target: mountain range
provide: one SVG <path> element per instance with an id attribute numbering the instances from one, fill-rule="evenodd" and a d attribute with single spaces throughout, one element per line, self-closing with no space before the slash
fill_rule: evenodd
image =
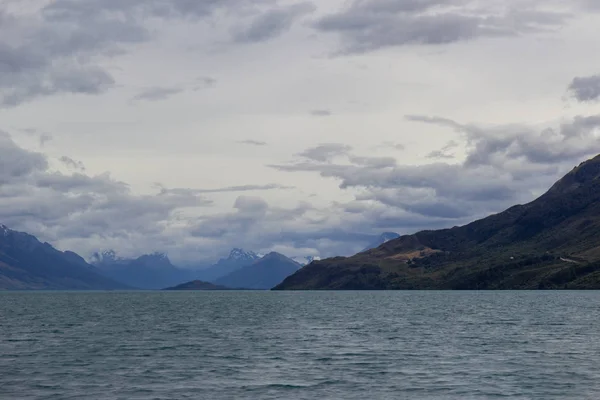
<path id="1" fill-rule="evenodd" d="M 194 275 L 193 271 L 175 267 L 166 255 L 161 253 L 157 253 L 146 255 L 133 259 L 129 259 L 119 258 L 113 250 L 100 253 L 95 253 L 92 257 L 92 263 L 97 269 L 102 274 L 109 278 L 135 288 L 142 289 L 160 289 L 171 286 L 193 279 Z"/>
<path id="2" fill-rule="evenodd" d="M 279 253 L 271 253 L 263 257 L 253 252 L 237 248 L 232 250 L 227 258 L 220 259 L 217 263 L 207 269 L 187 269 L 175 267 L 164 253 L 154 253 L 130 259 L 120 257 L 112 250 L 92 254 L 90 264 L 74 252 L 62 252 L 26 233 L 14 231 L 0 224 L 0 290 L 94 290 L 137 289 L 154 290 L 166 288 L 174 290 L 223 290 L 231 288 L 269 289 L 282 281 L 285 277 L 299 269 L 301 265 Z"/>
<path id="3" fill-rule="evenodd" d="M 448 229 L 425 231 L 403 236 L 351 257 L 338 257 L 311 263 L 284 280 L 276 289 L 280 290 L 303 289 L 557 289 L 600 289 L 600 156 L 581 164 L 556 183 L 543 195 L 529 204 L 514 206 L 505 211 L 471 223 L 465 226 Z"/>
<path id="4" fill-rule="evenodd" d="M 272 252 L 255 261 L 251 264 L 243 267 L 224 276 L 216 280 L 215 284 L 233 288 L 260 289 L 270 289 L 277 285 L 290 275 L 294 273 L 301 268 L 300 264 L 279 253 Z"/>

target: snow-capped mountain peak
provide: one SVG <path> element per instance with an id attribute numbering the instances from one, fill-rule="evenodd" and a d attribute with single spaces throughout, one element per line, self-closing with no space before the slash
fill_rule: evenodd
<path id="1" fill-rule="evenodd" d="M 230 253 L 228 259 L 237 260 L 256 260 L 260 258 L 257 254 L 251 251 L 246 251 L 240 248 L 234 248 Z"/>
<path id="2" fill-rule="evenodd" d="M 11 231 L 9 228 L 4 225 L 0 225 L 0 234 L 5 237 L 9 235 Z"/>
<path id="3" fill-rule="evenodd" d="M 168 259 L 168 255 L 166 253 L 160 252 L 156 252 L 146 255 L 149 259 L 150 258 L 158 260 L 163 260 Z"/>

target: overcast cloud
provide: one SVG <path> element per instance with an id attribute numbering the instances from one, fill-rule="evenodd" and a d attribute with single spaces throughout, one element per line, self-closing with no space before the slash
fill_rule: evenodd
<path id="1" fill-rule="evenodd" d="M 514 0 L 507 2 L 468 0 L 428 0 L 422 1 L 354 0 L 340 10 L 320 18 L 315 24 L 315 28 L 325 33 L 336 33 L 340 36 L 342 44 L 342 53 L 359 53 L 371 51 L 386 47 L 412 45 L 441 45 L 483 38 L 513 37 L 528 34 L 535 34 L 555 30 L 564 25 L 571 16 L 569 13 L 544 7 L 541 2 L 537 5 L 533 2 Z"/>
<path id="2" fill-rule="evenodd" d="M 321 2 L 278 0 L 31 0 L 0 2 L 0 223 L 28 232 L 63 249 L 71 249 L 88 258 L 92 253 L 110 248 L 127 257 L 160 250 L 186 266 L 226 255 L 233 246 L 261 252 L 276 250 L 291 256 L 349 255 L 363 248 L 376 235 L 388 230 L 403 233 L 458 225 L 536 198 L 575 165 L 600 152 L 600 53 L 589 50 L 596 45 L 600 9 L 595 1 L 477 0 L 329 0 Z"/>
<path id="3" fill-rule="evenodd" d="M 591 102 L 596 101 L 600 99 L 600 74 L 587 77 L 575 77 L 569 86 L 569 90 L 572 96 L 577 100 L 581 102 Z"/>

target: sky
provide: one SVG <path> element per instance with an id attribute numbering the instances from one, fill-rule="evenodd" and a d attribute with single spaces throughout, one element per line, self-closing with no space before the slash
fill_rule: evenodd
<path id="1" fill-rule="evenodd" d="M 126 257 L 159 251 L 181 265 L 192 265 L 226 255 L 233 246 L 261 252 L 278 251 L 289 256 L 319 256 L 350 255 L 362 249 L 374 236 L 390 230 L 404 235 L 421 230 L 453 227 L 534 199 L 580 162 L 600 153 L 600 55 L 596 30 L 600 22 L 600 3 L 595 0 L 353 0 L 287 1 L 265 0 L 0 0 L 0 222 L 88 258 L 93 252 L 111 249 Z"/>

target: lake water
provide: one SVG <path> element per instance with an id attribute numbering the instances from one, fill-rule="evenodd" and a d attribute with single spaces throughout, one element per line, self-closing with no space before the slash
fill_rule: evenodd
<path id="1" fill-rule="evenodd" d="M 355 399 L 600 399 L 600 292 L 220 292 L 10 293 L 0 293 L 0 399 Z"/>

